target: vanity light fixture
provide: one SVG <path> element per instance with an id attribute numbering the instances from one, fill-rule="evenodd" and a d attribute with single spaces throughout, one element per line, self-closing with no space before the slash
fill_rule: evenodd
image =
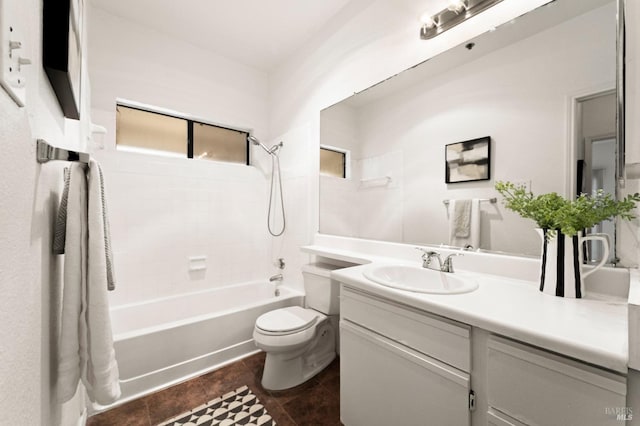
<path id="1" fill-rule="evenodd" d="M 434 15 L 425 15 L 421 18 L 422 24 L 420 31 L 420 38 L 424 40 L 430 39 L 463 22 L 468 19 L 501 2 L 503 0 L 451 0 L 447 7 Z"/>

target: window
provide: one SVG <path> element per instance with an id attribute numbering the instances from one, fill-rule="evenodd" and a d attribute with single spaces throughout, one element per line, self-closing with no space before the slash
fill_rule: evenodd
<path id="1" fill-rule="evenodd" d="M 320 149 L 320 174 L 322 175 L 343 178 L 348 178 L 348 151 L 345 151 L 338 148 L 321 146 Z"/>
<path id="2" fill-rule="evenodd" d="M 194 122 L 193 127 L 193 156 L 196 158 L 247 164 L 247 133 L 202 123 Z"/>
<path id="3" fill-rule="evenodd" d="M 244 164 L 249 165 L 248 132 L 223 127 L 204 123 L 186 118 L 123 105 L 116 105 L 116 144 L 118 149 L 123 150 L 184 158 L 193 158 Z"/>
<path id="4" fill-rule="evenodd" d="M 116 144 L 120 147 L 125 147 L 151 152 L 157 151 L 176 154 L 181 157 L 187 153 L 188 130 L 188 123 L 182 119 L 118 105 L 116 123 Z"/>

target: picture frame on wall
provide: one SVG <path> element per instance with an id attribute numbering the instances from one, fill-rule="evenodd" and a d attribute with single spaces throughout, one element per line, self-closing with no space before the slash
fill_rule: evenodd
<path id="1" fill-rule="evenodd" d="M 64 116 L 71 119 L 80 119 L 81 88 L 82 28 L 84 0 L 43 0 L 43 66 L 61 108 Z"/>
<path id="2" fill-rule="evenodd" d="M 474 139 L 445 145 L 445 183 L 454 183 L 489 180 L 490 179 L 491 149 L 491 140 L 490 136 Z"/>

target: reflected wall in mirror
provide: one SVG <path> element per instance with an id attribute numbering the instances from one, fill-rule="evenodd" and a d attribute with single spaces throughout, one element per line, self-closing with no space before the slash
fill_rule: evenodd
<path id="1" fill-rule="evenodd" d="M 556 192 L 571 197 L 576 191 L 575 166 L 585 141 L 576 129 L 579 121 L 575 107 L 577 101 L 615 88 L 616 66 L 616 3 L 610 0 L 557 0 L 473 40 L 474 46 L 465 43 L 322 111 L 320 127 L 320 143 L 350 152 L 350 179 L 320 176 L 320 233 L 415 244 L 449 244 L 452 233 L 449 209 L 443 200 L 488 199 L 496 196 L 494 181 L 503 180 L 528 184 L 534 193 Z M 480 249 L 539 256 L 540 242 L 534 230 L 535 224 L 507 210 L 499 203 L 479 203 Z M 491 138 L 491 180 L 451 184 L 444 183 L 444 147 L 448 144 L 486 136 Z"/>

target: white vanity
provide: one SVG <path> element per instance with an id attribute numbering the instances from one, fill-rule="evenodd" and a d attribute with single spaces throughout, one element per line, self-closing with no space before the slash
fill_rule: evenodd
<path id="1" fill-rule="evenodd" d="M 629 273 L 624 269 L 606 271 L 587 284 L 588 297 L 584 299 L 564 299 L 539 293 L 535 280 L 537 260 L 472 253 L 456 259 L 456 271 L 473 275 L 478 282 L 477 290 L 460 294 L 424 294 L 380 285 L 366 278 L 367 272 L 381 264 L 420 265 L 420 258 L 412 246 L 332 237 L 318 245 L 302 249 L 322 259 L 354 266 L 332 272 L 332 278 L 342 283 L 340 335 L 341 343 L 341 420 L 347 426 L 396 425 L 610 425 L 633 424 L 633 401 L 628 400 L 629 349 L 627 304 Z M 605 279 L 609 291 L 598 293 L 598 281 Z"/>

